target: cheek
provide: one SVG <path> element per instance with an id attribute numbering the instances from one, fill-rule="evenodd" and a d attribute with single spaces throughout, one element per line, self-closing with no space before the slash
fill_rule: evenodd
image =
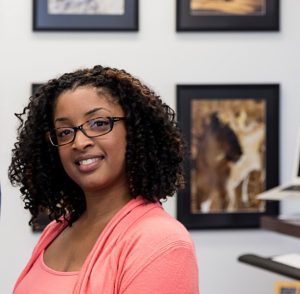
<path id="1" fill-rule="evenodd" d="M 127 144 L 124 137 L 122 136 L 121 135 L 118 139 L 111 142 L 110 148 L 112 156 L 112 159 L 117 162 L 121 165 L 123 165 L 125 164 L 125 160 L 126 148 Z"/>
<path id="2" fill-rule="evenodd" d="M 110 147 L 112 151 L 113 149 L 115 153 L 119 153 L 122 154 L 123 157 L 126 151 L 127 142 L 126 137 L 126 131 L 124 127 L 120 125 L 118 130 L 117 128 L 115 133 L 111 133 L 110 142 Z"/>
<path id="3" fill-rule="evenodd" d="M 118 140 L 114 142 L 110 145 L 110 153 L 113 153 L 115 159 L 119 159 L 119 160 L 125 157 L 126 149 L 126 143 L 120 140 Z"/>

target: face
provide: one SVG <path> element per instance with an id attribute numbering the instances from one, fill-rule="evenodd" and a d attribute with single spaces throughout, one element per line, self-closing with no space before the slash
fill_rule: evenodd
<path id="1" fill-rule="evenodd" d="M 98 192 L 102 190 L 111 191 L 118 189 L 119 194 L 128 190 L 127 179 L 125 171 L 126 132 L 123 120 L 114 123 L 112 131 L 102 136 L 90 138 L 84 135 L 82 131 L 77 130 L 74 142 L 58 147 L 60 158 L 63 166 L 69 177 L 81 187 L 85 194 Z M 106 94 L 99 93 L 96 88 L 90 87 L 78 87 L 77 89 L 64 92 L 57 98 L 57 102 L 54 111 L 54 122 L 55 128 L 79 126 L 89 120 L 99 117 L 124 117 L 124 113 L 121 107 L 117 102 L 113 102 L 113 98 Z"/>

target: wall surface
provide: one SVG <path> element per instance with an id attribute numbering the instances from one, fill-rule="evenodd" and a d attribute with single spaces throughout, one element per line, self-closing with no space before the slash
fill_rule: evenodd
<path id="1" fill-rule="evenodd" d="M 29 97 L 31 83 L 46 81 L 67 71 L 96 64 L 101 64 L 125 69 L 143 80 L 160 94 L 168 104 L 175 108 L 175 84 L 244 83 L 281 83 L 280 122 L 280 179 L 283 184 L 291 178 L 297 128 L 300 124 L 300 89 L 299 85 L 300 51 L 299 16 L 300 0 L 281 0 L 281 32 L 217 33 L 175 33 L 175 0 L 140 0 L 140 30 L 136 33 L 103 33 L 98 32 L 76 33 L 32 32 L 32 1 L 16 0 L 1 0 L 0 5 L 0 98 L 0 132 L 1 136 L 0 155 L 1 168 L 0 175 L 2 194 L 0 269 L 0 293 L 11 293 L 13 284 L 29 257 L 39 235 L 31 233 L 27 224 L 29 217 L 23 208 L 18 189 L 11 187 L 6 176 L 16 132 L 17 121 L 13 114 L 22 110 Z M 251 252 L 267 256 L 292 252 L 300 248 L 298 239 L 260 230 L 238 230 L 230 231 L 218 230 L 216 231 L 191 231 L 192 236 L 195 242 L 199 264 L 201 292 L 211 294 L 217 293 L 234 294 L 273 293 L 274 281 L 287 278 L 237 262 L 237 257 L 241 254 Z M 165 206 L 170 214 L 175 215 L 175 199 L 170 199 Z M 292 209 L 300 209 L 299 202 L 292 205 Z M 287 202 L 283 209 L 290 209 Z"/>

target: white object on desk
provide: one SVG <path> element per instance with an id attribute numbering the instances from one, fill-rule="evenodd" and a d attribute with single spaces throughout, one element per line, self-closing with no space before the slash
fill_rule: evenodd
<path id="1" fill-rule="evenodd" d="M 291 254 L 286 254 L 273 257 L 272 260 L 286 265 L 300 269 L 300 253 L 289 253 Z"/>

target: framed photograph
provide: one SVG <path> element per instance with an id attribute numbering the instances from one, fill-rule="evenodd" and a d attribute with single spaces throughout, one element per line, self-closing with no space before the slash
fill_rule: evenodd
<path id="1" fill-rule="evenodd" d="M 275 284 L 275 294 L 300 294 L 300 282 L 298 281 L 277 281 Z"/>
<path id="2" fill-rule="evenodd" d="M 90 0 L 86 1 L 78 0 L 33 0 L 33 30 L 36 31 L 138 31 L 138 0 Z"/>
<path id="3" fill-rule="evenodd" d="M 179 31 L 279 31 L 279 0 L 177 0 L 176 15 L 176 30 Z"/>
<path id="4" fill-rule="evenodd" d="M 177 107 L 178 121 L 188 146 L 188 158 L 185 163 L 186 188 L 178 193 L 177 202 L 177 217 L 188 229 L 213 228 L 227 228 L 258 227 L 261 215 L 278 215 L 278 202 L 256 200 L 256 194 L 278 185 L 279 125 L 279 84 L 274 84 L 256 85 L 177 85 Z"/>

